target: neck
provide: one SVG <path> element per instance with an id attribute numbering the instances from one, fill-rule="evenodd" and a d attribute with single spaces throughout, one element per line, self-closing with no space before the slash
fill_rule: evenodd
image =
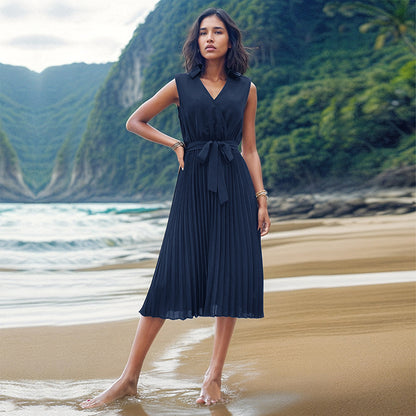
<path id="1" fill-rule="evenodd" d="M 222 79 L 226 79 L 225 62 L 222 58 L 221 62 L 217 61 L 206 61 L 204 70 L 203 77 L 215 80 Z"/>

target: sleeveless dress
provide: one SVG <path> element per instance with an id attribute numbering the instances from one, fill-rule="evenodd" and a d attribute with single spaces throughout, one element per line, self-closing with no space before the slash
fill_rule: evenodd
<path id="1" fill-rule="evenodd" d="M 249 79 L 236 73 L 229 73 L 224 88 L 214 100 L 199 78 L 200 70 L 196 69 L 187 74 L 180 74 L 175 77 L 179 98 L 178 112 L 183 139 L 185 143 L 184 169 L 179 171 L 167 225 L 154 275 L 146 298 L 140 311 L 140 315 L 172 319 L 183 319 L 201 316 L 221 316 L 247 318 L 263 318 L 263 272 L 260 233 L 258 229 L 258 206 L 252 181 L 246 164 L 238 149 L 242 137 L 243 117 L 251 83 Z"/>

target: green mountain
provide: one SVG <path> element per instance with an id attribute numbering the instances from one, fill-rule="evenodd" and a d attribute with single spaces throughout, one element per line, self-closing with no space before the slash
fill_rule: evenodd
<path id="1" fill-rule="evenodd" d="M 0 202 L 7 201 L 30 201 L 34 196 L 24 183 L 21 170 L 20 170 L 16 153 L 10 143 L 5 133 L 0 128 Z"/>
<path id="2" fill-rule="evenodd" d="M 116 63 L 111 66 L 85 66 L 78 64 L 50 69 L 39 75 L 22 68 L 15 69 L 12 76 L 8 66 L 0 65 L 0 120 L 10 142 L 3 148 L 15 149 L 25 182 L 41 201 L 153 200 L 170 197 L 176 179 L 177 161 L 174 153 L 167 148 L 142 139 L 126 131 L 125 122 L 132 112 L 179 72 L 183 72 L 182 46 L 190 26 L 199 13 L 209 7 L 221 7 L 228 11 L 243 30 L 244 42 L 251 54 L 251 65 L 247 74 L 258 87 L 257 138 L 266 188 L 272 192 L 320 190 L 351 184 L 364 184 L 381 172 L 414 164 L 415 124 L 415 91 L 414 18 L 415 0 L 371 0 L 342 2 L 323 0 L 160 0 L 155 9 L 137 29 Z M 172 136 L 181 138 L 175 105 L 155 117 L 151 124 Z"/>
<path id="3" fill-rule="evenodd" d="M 351 18 L 339 14 L 330 16 L 322 10 L 328 2 L 323 0 L 227 0 L 211 2 L 200 0 L 161 0 L 155 9 L 137 29 L 97 95 L 88 123 L 88 127 L 78 150 L 69 186 L 60 197 L 73 200 L 134 199 L 140 198 L 155 199 L 171 194 L 176 177 L 177 163 L 175 156 L 169 149 L 134 136 L 125 130 L 125 121 L 134 109 L 172 78 L 175 73 L 182 72 L 181 48 L 190 25 L 200 12 L 210 6 L 222 7 L 230 13 L 244 31 L 244 39 L 251 52 L 251 68 L 248 74 L 257 86 L 259 99 L 257 123 L 257 137 L 266 187 L 272 191 L 315 188 L 324 183 L 364 182 L 386 169 L 414 164 L 414 90 L 415 60 L 403 42 L 391 42 L 377 50 L 373 47 L 378 34 L 376 29 L 365 34 L 359 32 L 359 26 L 367 22 L 368 17 L 361 13 Z M 151 124 L 176 137 L 180 137 L 176 108 L 172 107 L 155 118 Z"/>
<path id="4" fill-rule="evenodd" d="M 89 65 L 81 63 L 48 68 L 39 74 L 22 67 L 0 64 L 0 119 L 3 129 L 16 153 L 25 182 L 36 195 L 50 183 L 52 170 L 59 150 L 65 141 L 69 159 L 72 159 L 67 175 L 69 174 L 76 151 L 86 128 L 87 117 L 91 110 L 98 87 L 102 84 L 112 64 L 97 64 Z"/>

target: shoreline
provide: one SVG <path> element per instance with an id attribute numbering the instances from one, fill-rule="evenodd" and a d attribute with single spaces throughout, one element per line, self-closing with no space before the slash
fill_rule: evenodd
<path id="1" fill-rule="evenodd" d="M 265 278 L 288 277 L 323 274 L 362 273 L 416 270 L 415 256 L 416 212 L 398 215 L 381 215 L 358 217 L 299 219 L 295 220 L 291 219 L 272 218 L 272 225 L 269 235 L 262 238 L 262 248 Z M 156 265 L 158 252 L 154 252 L 155 258 L 138 261 L 117 263 L 91 267 L 75 268 L 69 272 L 81 272 L 115 270 L 132 269 L 153 269 Z M 0 268 L 0 272 L 25 272 L 28 270 L 22 269 Z"/>
<path id="2" fill-rule="evenodd" d="M 269 236 L 262 238 L 262 248 L 265 278 L 290 277 L 310 275 L 407 271 L 416 269 L 415 256 L 415 236 L 416 212 L 407 214 L 366 217 L 287 220 L 272 219 L 272 226 Z M 143 268 L 154 268 L 158 259 L 150 259 L 138 262 L 122 263 L 79 269 L 75 270 L 81 272 Z"/>
<path id="3" fill-rule="evenodd" d="M 248 407 L 263 416 L 307 416 L 311 415 L 346 416 L 414 415 L 415 366 L 416 282 L 396 283 L 274 291 L 265 291 L 265 318 L 256 320 L 238 319 L 224 370 L 225 404 L 211 409 L 216 416 L 243 414 Z M 415 213 L 396 216 L 279 221 L 273 225 L 270 235 L 262 243 L 266 279 L 276 278 L 301 276 L 367 273 L 415 269 Z M 73 397 L 56 402 L 62 407 L 69 406 L 70 414 L 78 414 L 77 403 L 103 389 L 122 372 L 139 319 L 128 320 L 76 325 L 24 327 L 0 329 L 0 385 L 16 384 L 37 397 L 39 386 L 44 380 L 46 388 L 57 383 L 81 386 Z M 116 402 L 110 409 L 127 416 L 181 414 L 210 415 L 210 410 L 196 407 L 193 400 L 198 396 L 200 382 L 208 364 L 213 338 L 213 319 L 200 317 L 192 320 L 166 322 L 152 347 L 143 368 L 143 380 L 139 388 L 139 398 Z M 12 394 L 3 400 L 44 409 L 51 405 L 49 389 L 38 399 L 17 399 Z M 136 264 L 119 264 L 102 270 L 136 268 Z"/>
<path id="4" fill-rule="evenodd" d="M 265 293 L 265 318 L 256 320 L 238 319 L 224 371 L 225 404 L 217 407 L 215 416 L 228 416 L 234 409 L 239 415 L 247 405 L 261 414 L 273 416 L 297 416 L 314 414 L 337 416 L 378 416 L 382 414 L 412 416 L 415 410 L 413 398 L 415 383 L 414 371 L 415 283 L 397 283 L 380 285 L 273 292 Z M 53 379 L 60 383 L 82 384 L 82 390 L 69 404 L 73 407 L 83 399 L 105 387 L 119 376 L 129 352 L 137 323 L 136 319 L 127 321 L 71 326 L 0 329 L 1 342 L 0 347 L 0 372 L 2 380 L 9 380 L 38 389 L 43 379 L 49 386 Z M 198 386 L 207 367 L 212 346 L 213 320 L 209 318 L 199 318 L 191 320 L 167 322 L 160 332 L 147 357 L 143 370 L 143 378 L 139 388 L 139 398 L 115 402 L 114 408 L 129 416 L 147 414 L 138 412 L 140 408 L 157 403 L 161 410 L 148 414 L 190 414 L 199 408 L 192 403 L 198 394 Z M 167 393 L 162 386 L 166 383 L 177 392 L 173 403 L 169 388 Z M 47 406 L 48 400 L 32 400 L 31 405 Z M 153 396 L 148 391 L 156 382 L 158 398 Z M 193 397 L 184 403 L 183 395 Z M 86 380 L 91 380 L 92 390 L 86 384 Z"/>

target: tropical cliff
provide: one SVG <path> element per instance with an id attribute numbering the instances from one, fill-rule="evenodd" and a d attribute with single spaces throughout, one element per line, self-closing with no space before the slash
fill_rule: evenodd
<path id="1" fill-rule="evenodd" d="M 21 172 L 22 179 L 34 195 L 43 190 L 51 181 L 51 175 L 60 149 L 64 144 L 66 156 L 73 160 L 86 127 L 88 115 L 92 109 L 95 95 L 99 87 L 103 83 L 111 64 L 90 65 L 82 64 L 74 64 L 48 68 L 40 73 L 33 72 L 26 68 L 0 64 L 0 120 L 4 132 L 11 147 L 15 153 L 17 166 Z M 72 161 L 65 175 L 69 177 L 72 167 Z M 4 193 L 0 193 L 0 200 L 6 199 Z"/>
<path id="2" fill-rule="evenodd" d="M 273 193 L 314 192 L 326 189 L 365 185 L 386 172 L 399 172 L 414 165 L 415 117 L 415 52 L 412 48 L 414 37 L 414 0 L 343 2 L 319 0 L 228 0 L 209 2 L 202 0 L 161 0 L 143 23 L 138 26 L 117 62 L 112 65 L 107 77 L 88 92 L 88 106 L 76 116 L 77 106 L 71 107 L 67 113 L 73 121 L 63 129 L 60 124 L 65 118 L 55 117 L 57 129 L 61 133 L 58 141 L 51 143 L 46 164 L 41 153 L 50 146 L 34 134 L 25 146 L 10 134 L 10 126 L 3 120 L 4 129 L 20 160 L 24 180 L 41 201 L 153 200 L 170 197 L 176 180 L 177 162 L 174 154 L 168 149 L 140 138 L 126 131 L 124 122 L 135 109 L 178 73 L 183 71 L 181 48 L 191 24 L 201 11 L 210 6 L 221 7 L 228 11 L 243 30 L 244 42 L 251 54 L 251 65 L 247 74 L 258 87 L 257 137 L 258 149 L 262 162 L 265 186 Z M 176 107 L 172 106 L 152 120 L 151 124 L 171 135 L 180 138 Z M 74 91 L 82 102 L 76 85 Z M 32 134 L 26 129 L 22 137 Z"/>
<path id="3" fill-rule="evenodd" d="M 11 145 L 4 132 L 0 129 L 0 190 L 1 200 L 14 201 L 29 201 L 33 199 L 34 195 L 28 188 L 24 182 L 22 173 L 19 167 L 17 156 L 15 151 Z"/>
<path id="4" fill-rule="evenodd" d="M 301 1 L 248 0 L 242 1 L 225 0 L 214 3 L 229 11 L 243 29 L 245 42 L 252 52 L 251 68 L 248 74 L 257 85 L 259 98 L 257 125 L 258 147 L 262 159 L 266 187 L 272 191 L 314 188 L 330 183 L 358 183 L 372 178 L 383 171 L 413 164 L 414 124 L 414 84 L 415 64 L 414 57 L 403 42 L 386 42 L 383 48 L 374 49 L 378 30 L 363 34 L 358 29 L 369 17 L 359 13 L 351 18 L 338 13 L 325 13 L 323 9 L 328 2 L 315 0 Z M 191 22 L 210 3 L 198 0 L 162 0 L 142 25 L 138 27 L 96 98 L 87 129 L 77 154 L 70 184 L 64 197 L 78 200 L 91 199 L 156 199 L 172 192 L 177 166 L 175 157 L 168 149 L 141 139 L 125 131 L 125 121 L 132 111 L 173 77 L 175 73 L 182 72 L 181 48 Z M 155 118 L 153 124 L 174 136 L 181 137 L 175 107 Z"/>

